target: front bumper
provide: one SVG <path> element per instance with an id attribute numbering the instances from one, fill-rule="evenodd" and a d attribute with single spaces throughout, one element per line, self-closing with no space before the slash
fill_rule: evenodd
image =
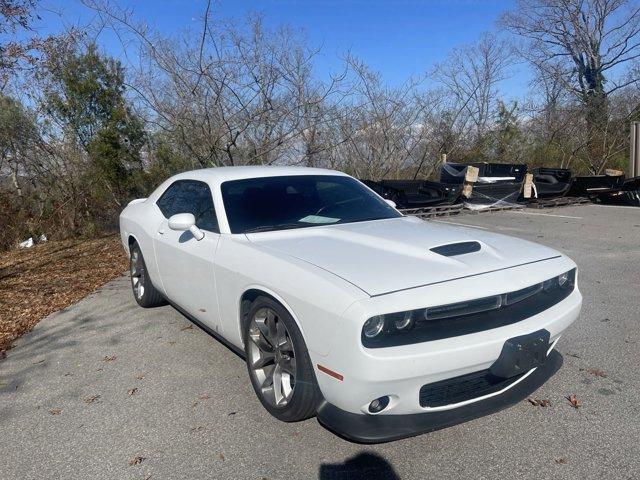
<path id="1" fill-rule="evenodd" d="M 363 300 L 355 303 L 346 311 L 339 331 L 334 335 L 331 347 L 325 356 L 312 350 L 308 351 L 316 369 L 316 377 L 324 399 L 341 410 L 355 414 L 369 415 L 368 406 L 372 400 L 384 396 L 389 396 L 391 400 L 389 406 L 374 416 L 409 415 L 456 409 L 463 406 L 455 402 L 446 405 L 430 406 L 420 404 L 420 391 L 423 386 L 489 369 L 499 356 L 507 340 L 544 329 L 550 333 L 550 344 L 556 342 L 567 328 L 578 318 L 583 299 L 577 287 L 568 297 L 548 309 L 518 322 L 469 334 L 425 342 L 385 348 L 366 348 L 360 343 L 363 320 L 384 311 L 401 311 L 437 304 L 452 303 L 470 298 L 488 296 L 510 290 L 517 290 L 575 268 L 575 264 L 564 257 L 550 261 L 483 275 L 481 283 L 476 277 L 459 280 L 453 285 L 448 282 Z M 340 380 L 324 373 L 319 366 L 340 374 Z"/>
<path id="2" fill-rule="evenodd" d="M 529 396 L 559 370 L 563 362 L 562 356 L 556 350 L 552 350 L 541 367 L 537 368 L 528 376 L 501 394 L 453 409 L 401 415 L 370 415 L 347 412 L 327 402 L 323 403 L 318 409 L 317 418 L 321 424 L 338 435 L 350 441 L 361 443 L 382 443 L 412 436 L 451 426 L 499 411 L 521 401 Z"/>

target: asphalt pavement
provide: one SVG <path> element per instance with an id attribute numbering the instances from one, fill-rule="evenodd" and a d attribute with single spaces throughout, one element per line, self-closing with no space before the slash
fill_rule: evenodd
<path id="1" fill-rule="evenodd" d="M 564 367 L 533 396 L 550 402 L 547 407 L 535 406 L 525 400 L 507 410 L 457 426 L 413 438 L 375 446 L 348 443 L 321 427 L 315 419 L 293 424 L 282 423 L 269 416 L 261 406 L 250 385 L 243 360 L 169 306 L 145 310 L 134 304 L 127 276 L 116 279 L 82 301 L 44 319 L 32 332 L 22 337 L 0 364 L 0 479 L 324 479 L 557 478 L 640 478 L 640 209 L 585 205 L 547 210 L 470 214 L 436 220 L 449 223 L 471 225 L 531 240 L 557 248 L 575 260 L 580 269 L 579 282 L 584 298 L 583 313 L 557 345 L 564 358 Z M 573 394 L 581 404 L 575 409 L 566 398 Z"/>

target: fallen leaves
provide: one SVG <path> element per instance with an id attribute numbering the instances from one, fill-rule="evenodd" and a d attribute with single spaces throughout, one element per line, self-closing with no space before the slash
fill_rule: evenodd
<path id="1" fill-rule="evenodd" d="M 582 405 L 582 402 L 577 398 L 575 394 L 573 394 L 571 395 L 566 397 L 566 398 L 569 402 L 571 406 L 577 409 Z"/>
<path id="2" fill-rule="evenodd" d="M 105 356 L 103 360 L 106 362 L 112 362 L 116 360 L 117 358 L 117 356 L 113 355 L 109 356 Z"/>
<path id="3" fill-rule="evenodd" d="M 210 398 L 211 397 L 207 394 L 202 394 L 197 397 L 202 400 L 206 400 Z"/>
<path id="4" fill-rule="evenodd" d="M 21 335 L 29 331 L 43 318 L 52 313 L 79 301 L 87 295 L 109 281 L 123 274 L 127 269 L 128 263 L 117 234 L 92 240 L 51 241 L 28 249 L 12 250 L 0 253 L 0 302 L 3 306 L 4 310 L 0 320 L 0 359 L 5 357 L 4 351 L 10 348 L 12 342 Z"/>
<path id="5" fill-rule="evenodd" d="M 538 399 L 528 398 L 528 400 L 533 406 L 546 407 L 550 405 L 550 401 L 547 399 Z"/>
<path id="6" fill-rule="evenodd" d="M 130 396 L 132 396 L 136 394 L 138 390 L 138 388 L 132 388 L 128 390 L 127 393 Z"/>
<path id="7" fill-rule="evenodd" d="M 144 461 L 147 458 L 140 455 L 136 455 L 134 458 L 129 461 L 129 466 L 138 465 Z"/>
<path id="8" fill-rule="evenodd" d="M 145 374 L 143 373 L 138 373 L 140 374 L 136 375 L 136 379 L 139 380 L 143 380 L 145 378 Z"/>
<path id="9" fill-rule="evenodd" d="M 556 464 L 567 464 L 567 459 L 565 458 L 558 458 L 554 460 Z"/>
<path id="10" fill-rule="evenodd" d="M 89 404 L 93 403 L 99 399 L 100 397 L 100 395 L 94 395 L 86 397 L 83 399 L 84 403 Z"/>
<path id="11" fill-rule="evenodd" d="M 226 459 L 225 455 L 222 453 L 220 453 L 219 456 L 220 460 L 225 461 Z"/>
<path id="12" fill-rule="evenodd" d="M 607 374 L 603 371 L 599 369 L 593 368 L 588 368 L 586 369 L 580 369 L 580 371 L 586 371 L 587 373 L 597 377 L 606 378 Z"/>
<path id="13" fill-rule="evenodd" d="M 49 410 L 49 413 L 52 415 L 57 415 L 61 413 L 62 411 L 62 409 L 60 408 L 53 408 Z"/>
<path id="14" fill-rule="evenodd" d="M 196 426 L 198 427 L 193 427 L 189 430 L 192 432 L 199 432 L 204 430 L 204 427 L 202 426 Z"/>
<path id="15" fill-rule="evenodd" d="M 189 330 L 193 329 L 193 324 L 189 324 L 187 325 L 186 325 L 180 328 L 181 331 Z"/>

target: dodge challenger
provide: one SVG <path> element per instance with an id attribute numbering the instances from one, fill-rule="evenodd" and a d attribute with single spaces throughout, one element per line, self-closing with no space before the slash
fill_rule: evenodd
<path id="1" fill-rule="evenodd" d="M 362 183 L 343 173 L 323 169 L 257 166 L 213 168 L 182 173 L 163 182 L 148 198 L 131 201 L 120 216 L 121 240 L 130 258 L 131 285 L 136 303 L 145 308 L 169 303 L 245 358 L 252 387 L 266 411 L 282 421 L 299 421 L 315 415 L 324 426 L 353 442 L 372 443 L 393 440 L 453 425 L 508 407 L 531 394 L 561 367 L 562 357 L 555 348 L 562 334 L 578 316 L 582 302 L 575 263 L 564 255 L 545 246 L 483 230 L 455 226 L 404 215 Z"/>

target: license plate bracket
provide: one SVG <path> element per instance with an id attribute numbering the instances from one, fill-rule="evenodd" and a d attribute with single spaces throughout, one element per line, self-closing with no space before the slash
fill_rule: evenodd
<path id="1" fill-rule="evenodd" d="M 499 358 L 494 362 L 490 368 L 490 372 L 497 377 L 508 378 L 524 373 L 543 364 L 546 358 L 549 345 L 550 336 L 550 332 L 545 329 L 528 334 L 508 339 L 504 344 Z"/>

